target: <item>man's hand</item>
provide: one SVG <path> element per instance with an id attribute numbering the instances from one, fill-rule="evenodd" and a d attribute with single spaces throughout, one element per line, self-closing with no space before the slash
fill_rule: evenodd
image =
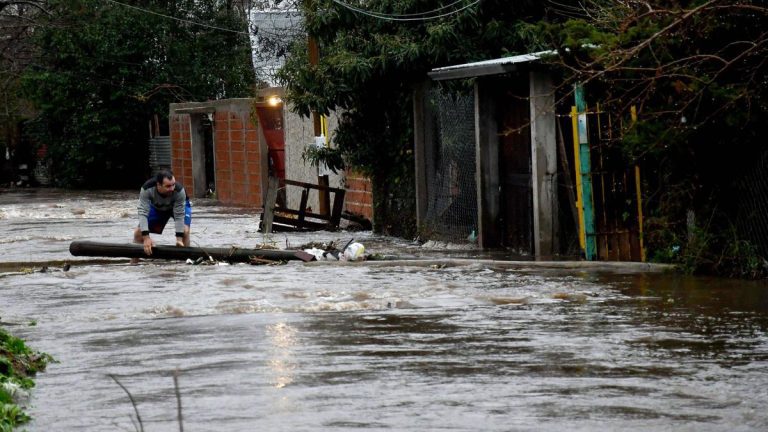
<path id="1" fill-rule="evenodd" d="M 179 247 L 183 247 L 184 245 L 183 239 L 178 237 L 176 239 L 176 246 Z"/>
<path id="2" fill-rule="evenodd" d="M 143 238 L 143 243 L 144 251 L 146 255 L 151 256 L 152 254 L 152 248 L 154 245 L 154 243 L 148 235 Z"/>

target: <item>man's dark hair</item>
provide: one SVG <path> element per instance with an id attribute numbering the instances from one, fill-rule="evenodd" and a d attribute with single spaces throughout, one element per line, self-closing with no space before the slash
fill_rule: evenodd
<path id="1" fill-rule="evenodd" d="M 165 178 L 166 179 L 171 179 L 175 177 L 170 169 L 162 169 L 156 173 L 156 182 L 162 184 Z"/>

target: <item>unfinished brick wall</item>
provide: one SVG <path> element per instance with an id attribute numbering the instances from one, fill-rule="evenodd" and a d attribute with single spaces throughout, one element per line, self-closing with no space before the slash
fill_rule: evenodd
<path id="1" fill-rule="evenodd" d="M 193 164 L 199 170 L 205 170 L 204 163 L 193 158 L 205 158 L 202 153 L 194 151 L 194 141 L 204 139 L 193 127 L 193 116 L 213 115 L 213 151 L 216 197 L 221 204 L 254 207 L 263 207 L 263 179 L 267 174 L 262 172 L 266 166 L 266 151 L 262 151 L 261 134 L 251 112 L 255 105 L 252 99 L 233 99 L 228 100 L 194 103 L 171 104 L 170 113 L 172 168 L 178 181 L 184 185 L 189 196 L 196 197 L 203 196 L 205 191 L 195 191 Z M 191 115 L 182 111 L 192 111 Z"/>
<path id="2" fill-rule="evenodd" d="M 190 114 L 172 114 L 170 118 L 171 154 L 172 169 L 177 181 L 181 183 L 184 187 L 188 196 L 194 196 L 194 189 L 192 173 L 192 148 L 190 118 Z"/>
<path id="3" fill-rule="evenodd" d="M 263 207 L 263 192 L 262 187 L 266 187 L 267 167 L 267 147 L 252 110 L 262 102 L 256 103 L 251 99 L 234 99 L 229 100 L 194 103 L 171 104 L 170 115 L 172 166 L 177 179 L 185 186 L 189 196 L 202 196 L 206 191 L 195 191 L 193 161 L 198 170 L 204 169 L 199 160 L 195 161 L 194 141 L 203 139 L 193 134 L 199 134 L 193 116 L 213 115 L 214 170 L 217 199 L 223 204 L 256 207 Z M 288 110 L 283 110 L 285 137 L 286 175 L 288 179 L 317 183 L 317 168 L 307 166 L 300 156 L 304 147 L 312 141 L 312 120 L 299 118 Z M 344 210 L 369 219 L 373 219 L 372 190 L 370 181 L 359 173 L 347 172 L 334 175 L 330 182 L 332 187 L 343 186 L 346 190 Z M 336 126 L 337 119 L 331 117 L 331 131 Z"/>
<path id="4" fill-rule="evenodd" d="M 258 129 L 251 118 L 250 111 L 241 111 L 217 111 L 214 116 L 215 122 L 214 140 L 215 144 L 215 171 L 217 199 L 224 204 L 263 207 L 262 180 L 262 165 Z"/>
<path id="5" fill-rule="evenodd" d="M 346 188 L 344 210 L 353 214 L 360 215 L 370 220 L 373 220 L 373 210 L 372 187 L 370 180 L 362 175 L 358 173 L 348 171 L 346 174 L 345 187 Z"/>

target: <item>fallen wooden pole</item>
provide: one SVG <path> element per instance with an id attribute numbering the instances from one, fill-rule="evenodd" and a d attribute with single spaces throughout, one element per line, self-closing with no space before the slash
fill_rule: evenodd
<path id="1" fill-rule="evenodd" d="M 299 260 L 307 262 L 315 259 L 314 255 L 298 250 L 286 250 L 231 248 L 210 248 L 167 246 L 153 246 L 151 256 L 147 256 L 144 252 L 143 245 L 137 244 L 127 244 L 105 243 L 86 241 L 75 241 L 70 244 L 70 253 L 75 256 L 89 256 L 112 257 L 166 259 L 169 260 L 185 260 L 190 259 L 195 260 L 202 257 L 206 260 L 212 258 L 217 261 L 236 262 L 250 262 L 253 257 L 276 261 Z"/>

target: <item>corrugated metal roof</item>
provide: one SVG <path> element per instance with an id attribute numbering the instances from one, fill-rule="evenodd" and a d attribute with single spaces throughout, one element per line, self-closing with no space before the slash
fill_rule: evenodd
<path id="1" fill-rule="evenodd" d="M 501 74 L 511 72 L 517 69 L 517 65 L 527 63 L 536 62 L 544 56 L 557 54 L 555 50 L 544 51 L 489 60 L 462 64 L 443 67 L 432 69 L 428 74 L 432 79 L 437 80 L 468 78 L 479 76 Z"/>
<path id="2" fill-rule="evenodd" d="M 171 168 L 171 144 L 169 136 L 157 136 L 157 137 L 149 139 L 149 164 L 153 172 L 157 172 L 161 168 Z"/>

